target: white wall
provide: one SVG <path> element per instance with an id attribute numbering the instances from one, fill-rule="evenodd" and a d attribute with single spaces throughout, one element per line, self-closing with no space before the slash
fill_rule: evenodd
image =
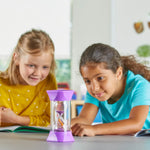
<path id="1" fill-rule="evenodd" d="M 111 38 L 110 33 L 111 35 L 111 30 L 110 32 L 111 26 L 111 0 L 73 0 L 72 9 L 72 41 L 71 45 L 72 53 L 71 52 L 72 59 L 71 68 L 72 66 L 71 77 L 71 83 L 72 87 L 71 88 L 76 91 L 78 95 L 78 99 L 81 99 L 80 86 L 83 82 L 78 69 L 79 65 L 79 61 L 81 54 L 85 49 L 85 48 L 94 43 L 100 42 L 108 44 L 110 44 Z"/>
<path id="2" fill-rule="evenodd" d="M 70 33 L 71 29 L 70 22 L 70 0 L 37 0 L 5 0 L 3 1 L 1 0 L 0 7 L 0 55 L 9 55 L 12 51 L 16 44 L 21 34 L 32 28 L 41 29 L 45 31 L 50 35 L 54 42 L 56 51 L 56 58 L 70 58 Z"/>
<path id="3" fill-rule="evenodd" d="M 147 22 L 150 21 L 150 0 L 112 0 L 112 45 L 116 48 L 117 48 L 119 52 L 123 55 L 126 55 L 131 54 L 136 55 L 136 50 L 138 46 L 145 44 L 150 44 L 150 28 L 148 28 Z M 135 32 L 134 27 L 134 23 L 139 21 L 142 22 L 143 22 L 144 27 L 144 31 L 140 33 L 139 34 Z"/>

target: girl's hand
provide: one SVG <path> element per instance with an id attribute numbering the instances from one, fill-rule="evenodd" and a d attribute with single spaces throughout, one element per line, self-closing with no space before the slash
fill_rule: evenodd
<path id="1" fill-rule="evenodd" d="M 1 112 L 1 122 L 4 123 L 8 123 L 17 124 L 18 116 L 19 115 L 17 115 L 9 108 L 2 107 L 0 108 Z"/>
<path id="2" fill-rule="evenodd" d="M 78 136 L 95 136 L 94 131 L 94 129 L 92 125 L 87 125 L 78 123 L 74 125 L 73 125 L 71 129 L 72 129 L 72 131 L 73 135 Z"/>

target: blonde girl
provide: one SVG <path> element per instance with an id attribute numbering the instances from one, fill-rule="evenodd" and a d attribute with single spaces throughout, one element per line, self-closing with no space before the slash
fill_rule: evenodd
<path id="1" fill-rule="evenodd" d="M 42 126 L 48 126 L 50 123 L 50 106 L 49 99 L 47 95 L 46 90 L 56 89 L 57 87 L 55 76 L 54 74 L 56 65 L 55 66 L 54 53 L 54 45 L 52 40 L 46 32 L 39 30 L 32 29 L 32 30 L 25 33 L 21 35 L 15 48 L 12 55 L 10 63 L 6 71 L 0 73 L 0 111 L 1 117 L 0 124 L 1 126 L 16 125 Z"/>

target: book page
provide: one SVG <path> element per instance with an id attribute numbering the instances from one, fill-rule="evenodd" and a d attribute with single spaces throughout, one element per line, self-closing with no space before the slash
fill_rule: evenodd
<path id="1" fill-rule="evenodd" d="M 9 132 L 14 130 L 19 127 L 21 126 L 8 126 L 6 127 L 0 127 L 0 132 L 7 132 L 8 131 Z"/>
<path id="2" fill-rule="evenodd" d="M 150 136 L 150 129 L 142 129 L 142 130 L 138 132 L 134 135 L 135 137 L 146 136 Z"/>
<path id="3" fill-rule="evenodd" d="M 17 128 L 13 131 L 16 132 L 32 133 L 49 133 L 50 129 L 50 127 L 45 127 L 31 126 L 21 126 Z"/>
<path id="4" fill-rule="evenodd" d="M 34 126 L 10 126 L 6 127 L 0 127 L 0 132 L 49 132 L 50 131 L 50 127 L 46 127 Z"/>

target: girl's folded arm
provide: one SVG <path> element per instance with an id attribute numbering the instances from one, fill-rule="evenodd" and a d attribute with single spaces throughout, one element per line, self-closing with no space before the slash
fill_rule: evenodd
<path id="1" fill-rule="evenodd" d="M 94 125 L 93 127 L 95 134 L 95 135 L 118 134 L 131 134 L 135 133 L 140 130 L 141 130 L 143 126 L 147 116 L 148 115 L 149 107 L 148 105 L 143 105 L 141 106 L 137 106 L 133 108 L 132 109 L 130 113 L 129 119 L 122 120 L 110 123 L 101 124 L 97 125 Z"/>

